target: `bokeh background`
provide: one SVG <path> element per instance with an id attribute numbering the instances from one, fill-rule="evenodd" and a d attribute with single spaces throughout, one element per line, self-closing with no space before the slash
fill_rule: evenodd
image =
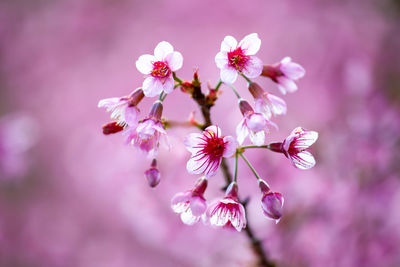
<path id="1" fill-rule="evenodd" d="M 185 227 L 170 208 L 170 199 L 175 193 L 191 188 L 197 177 L 187 174 L 185 167 L 189 154 L 182 145 L 183 136 L 196 129 L 179 128 L 169 130 L 172 151 L 161 151 L 158 162 L 163 179 L 156 189 L 149 188 L 143 174 L 151 161 L 131 147 L 123 145 L 123 136 L 103 136 L 99 127 L 109 119 L 108 114 L 96 107 L 101 98 L 126 95 L 142 83 L 143 77 L 135 68 L 135 60 L 142 54 L 151 53 L 158 41 L 167 40 L 184 55 L 184 66 L 177 74 L 188 80 L 196 67 L 205 88 L 207 80 L 215 85 L 219 72 L 213 60 L 225 35 L 233 35 L 239 40 L 249 33 L 257 32 L 263 42 L 258 56 L 266 63 L 274 63 L 289 55 L 306 68 L 307 74 L 299 83 L 299 91 L 284 97 L 288 105 L 288 114 L 275 120 L 281 129 L 268 136 L 268 142 L 282 140 L 296 125 L 318 131 L 321 137 L 312 149 L 318 164 L 310 171 L 301 171 L 292 167 L 284 156 L 266 151 L 248 151 L 248 157 L 273 189 L 285 195 L 284 217 L 278 225 L 263 216 L 260 207 L 260 193 L 249 169 L 241 162 L 239 166 L 240 195 L 250 198 L 248 218 L 256 233 L 262 239 L 269 256 L 281 266 L 400 266 L 400 118 L 399 114 L 400 94 L 400 1 L 380 0 L 234 1 L 144 1 L 104 0 L 96 1 L 2 0 L 0 7 L 0 266 L 233 266 L 253 266 L 254 256 L 244 234 L 198 225 Z M 241 117 L 235 97 L 227 87 L 222 87 L 223 93 L 213 110 L 212 118 L 226 134 L 232 135 Z M 165 116 L 169 119 L 184 121 L 197 108 L 185 94 L 177 90 L 165 100 Z M 210 181 L 206 196 L 209 201 L 222 196 L 223 177 L 219 174 Z M 265 78 L 256 78 L 257 82 L 271 92 L 279 94 L 276 85 Z M 235 84 L 244 97 L 251 99 L 242 80 Z M 147 113 L 153 99 L 146 99 L 140 105 L 143 115 Z"/>

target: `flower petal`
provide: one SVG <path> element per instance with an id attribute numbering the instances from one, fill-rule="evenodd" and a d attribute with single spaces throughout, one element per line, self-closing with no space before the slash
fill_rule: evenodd
<path id="1" fill-rule="evenodd" d="M 266 127 L 267 123 L 266 119 L 264 117 L 261 113 L 254 113 L 249 116 L 246 117 L 246 122 L 247 126 L 250 131 L 258 132 L 263 130 Z"/>
<path id="2" fill-rule="evenodd" d="M 304 170 L 311 168 L 316 164 L 315 160 L 311 153 L 308 151 L 303 151 L 289 157 L 294 166 L 297 168 Z"/>
<path id="3" fill-rule="evenodd" d="M 220 75 L 221 81 L 228 84 L 232 84 L 236 81 L 238 74 L 236 70 L 232 68 L 228 67 L 226 68 L 222 68 L 220 71 Z"/>
<path id="4" fill-rule="evenodd" d="M 221 129 L 217 126 L 213 125 L 210 126 L 205 129 L 206 134 L 208 132 L 214 133 L 212 134 L 215 134 L 216 137 L 221 137 L 221 133 L 222 133 Z"/>
<path id="5" fill-rule="evenodd" d="M 115 105 L 119 104 L 120 100 L 120 98 L 116 97 L 112 98 L 108 98 L 100 100 L 98 104 L 98 108 L 103 108 L 103 107 L 107 109 L 107 111 L 111 111 L 109 110 L 114 109 Z"/>
<path id="6" fill-rule="evenodd" d="M 192 197 L 190 203 L 190 207 L 191 211 L 194 216 L 200 216 L 206 211 L 207 207 L 206 201 L 203 199 L 199 197 Z"/>
<path id="7" fill-rule="evenodd" d="M 154 55 L 156 59 L 163 62 L 168 54 L 174 52 L 173 47 L 169 42 L 163 41 L 162 41 L 155 47 L 154 51 Z"/>
<path id="8" fill-rule="evenodd" d="M 223 153 L 223 157 L 230 157 L 234 155 L 236 151 L 237 145 L 237 143 L 235 139 L 231 136 L 225 136 L 223 139 L 223 140 L 225 144 L 225 148 Z"/>
<path id="9" fill-rule="evenodd" d="M 254 55 L 259 51 L 261 44 L 261 39 L 259 38 L 257 33 L 253 33 L 246 36 L 240 41 L 239 46 L 244 50 L 246 55 Z"/>
<path id="10" fill-rule="evenodd" d="M 165 59 L 168 63 L 169 68 L 173 71 L 180 70 L 178 69 L 182 68 L 183 62 L 183 58 L 182 53 L 174 51 L 176 52 L 169 53 L 166 57 Z"/>
<path id="11" fill-rule="evenodd" d="M 246 66 L 243 70 L 243 74 L 250 78 L 254 78 L 258 77 L 262 73 L 263 65 L 262 61 L 257 57 L 255 56 L 251 56 Z"/>
<path id="12" fill-rule="evenodd" d="M 316 141 L 318 138 L 318 132 L 314 131 L 308 131 L 306 130 L 299 134 L 299 135 L 295 140 L 292 145 L 294 149 L 302 150 L 306 149 L 316 142 Z"/>
<path id="13" fill-rule="evenodd" d="M 221 68 L 225 68 L 228 63 L 228 59 L 227 54 L 226 52 L 219 52 L 215 57 L 215 62 L 218 68 L 223 69 Z"/>
<path id="14" fill-rule="evenodd" d="M 174 212 L 179 213 L 184 212 L 189 206 L 188 202 L 190 198 L 191 194 L 190 192 L 181 192 L 174 195 L 174 196 L 171 200 L 171 207 Z"/>
<path id="15" fill-rule="evenodd" d="M 174 81 L 172 76 L 170 76 L 165 79 L 164 83 L 162 83 L 163 91 L 168 94 L 172 92 L 173 92 L 174 88 Z"/>
<path id="16" fill-rule="evenodd" d="M 143 74 L 150 74 L 153 68 L 153 62 L 156 61 L 156 58 L 152 55 L 147 54 L 145 55 L 140 56 L 136 62 L 136 68 Z"/>
<path id="17" fill-rule="evenodd" d="M 189 159 L 186 166 L 187 170 L 190 174 L 200 174 L 204 172 L 207 166 L 207 157 L 206 157 L 202 159 L 197 159 L 191 158 Z"/>
<path id="18" fill-rule="evenodd" d="M 124 119 L 127 124 L 131 126 L 137 125 L 138 123 L 139 117 L 139 110 L 135 106 L 129 107 L 128 105 L 125 110 Z"/>
<path id="19" fill-rule="evenodd" d="M 240 146 L 241 145 L 242 145 L 246 137 L 248 136 L 249 132 L 249 131 L 246 124 L 245 123 L 245 119 L 243 118 L 241 122 L 238 124 L 236 130 L 237 140 Z"/>
<path id="20" fill-rule="evenodd" d="M 274 115 L 282 115 L 286 114 L 287 108 L 286 102 L 281 98 L 269 93 L 265 96 L 268 100 L 269 101 L 271 110 Z"/>
<path id="21" fill-rule="evenodd" d="M 153 97 L 158 95 L 162 92 L 164 88 L 162 83 L 160 80 L 160 79 L 152 77 L 147 77 L 144 81 L 142 86 L 144 95 L 148 97 Z"/>
<path id="22" fill-rule="evenodd" d="M 253 132 L 255 131 L 250 131 L 249 136 L 250 139 L 253 144 L 257 146 L 261 146 L 264 145 L 265 139 L 265 132 L 263 131 Z"/>
<path id="23" fill-rule="evenodd" d="M 231 36 L 226 36 L 222 42 L 221 45 L 221 52 L 229 52 L 237 48 L 237 42 L 235 38 Z"/>
<path id="24" fill-rule="evenodd" d="M 305 70 L 300 64 L 292 62 L 286 62 L 288 63 L 281 64 L 279 68 L 283 73 L 286 76 L 290 79 L 295 80 L 296 80 L 303 77 L 305 74 Z"/>
<path id="25" fill-rule="evenodd" d="M 278 83 L 285 89 L 287 89 L 284 91 L 291 92 L 289 93 L 295 92 L 298 88 L 295 82 L 292 80 L 284 76 L 281 76 L 277 77 L 277 79 Z M 282 92 L 282 89 L 281 90 Z"/>
<path id="26" fill-rule="evenodd" d="M 201 216 L 196 216 L 192 213 L 191 209 L 187 209 L 186 211 L 181 213 L 181 219 L 184 224 L 188 225 L 192 225 L 196 223 L 200 220 Z"/>
<path id="27" fill-rule="evenodd" d="M 187 135 L 184 140 L 184 144 L 187 150 L 192 153 L 197 151 L 198 149 L 194 148 L 200 144 L 198 143 L 205 142 L 201 140 L 201 139 L 203 135 L 198 133 L 192 133 L 188 135 Z"/>

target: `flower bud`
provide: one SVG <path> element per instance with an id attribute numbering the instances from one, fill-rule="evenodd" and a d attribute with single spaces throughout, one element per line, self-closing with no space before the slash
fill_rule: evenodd
<path id="1" fill-rule="evenodd" d="M 156 166 L 156 159 L 153 159 L 151 166 L 148 170 L 145 171 L 145 175 L 147 179 L 149 186 L 153 188 L 157 186 L 159 184 L 161 176 L 160 177 L 160 173 Z"/>
<path id="2" fill-rule="evenodd" d="M 121 131 L 125 128 L 117 123 L 119 122 L 113 121 L 115 122 L 110 122 L 102 126 L 104 136 L 105 135 L 107 135 L 116 133 Z"/>
<path id="3" fill-rule="evenodd" d="M 251 83 L 250 83 L 248 87 L 249 91 L 255 99 L 262 98 L 264 93 L 264 91 L 257 83 L 253 82 Z"/>
<path id="4" fill-rule="evenodd" d="M 270 190 L 270 192 L 263 195 L 262 200 L 262 207 L 264 215 L 268 218 L 274 220 L 275 220 L 277 224 L 282 216 L 282 210 L 284 202 L 284 199 L 282 194 L 278 192 L 271 192 Z"/>
<path id="5" fill-rule="evenodd" d="M 144 97 L 144 93 L 142 89 L 143 88 L 137 88 L 135 91 L 130 94 L 129 99 L 129 105 L 130 107 L 138 105 L 140 102 Z"/>
<path id="6" fill-rule="evenodd" d="M 154 102 L 150 111 L 149 117 L 151 117 L 157 119 L 158 121 L 162 119 L 161 118 L 163 110 L 163 106 L 161 101 L 158 100 Z"/>
<path id="7" fill-rule="evenodd" d="M 254 111 L 250 104 L 245 100 L 243 99 L 239 99 L 239 106 L 240 110 L 243 115 L 244 116 L 249 113 L 254 113 Z"/>

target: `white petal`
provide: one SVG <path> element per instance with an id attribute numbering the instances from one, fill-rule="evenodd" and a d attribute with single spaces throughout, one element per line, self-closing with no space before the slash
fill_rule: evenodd
<path id="1" fill-rule="evenodd" d="M 256 132 L 250 131 L 250 132 L 249 136 L 251 141 L 254 145 L 259 146 L 264 145 L 265 139 L 265 132 L 263 131 Z"/>
<path id="2" fill-rule="evenodd" d="M 176 52 L 169 53 L 166 57 L 165 59 L 168 63 L 169 68 L 173 71 L 179 70 L 182 67 L 183 63 L 183 58 L 182 53 L 174 51 Z"/>
<path id="3" fill-rule="evenodd" d="M 171 200 L 171 207 L 175 213 L 180 213 L 184 211 L 189 207 L 189 203 L 186 203 L 189 201 L 190 197 L 190 195 L 186 192 L 181 192 L 174 195 L 174 196 Z"/>
<path id="4" fill-rule="evenodd" d="M 229 84 L 233 84 L 236 80 L 238 75 L 236 70 L 232 68 L 228 67 L 230 68 L 222 68 L 220 72 L 220 77 L 222 82 Z"/>
<path id="5" fill-rule="evenodd" d="M 215 136 L 220 137 L 221 137 L 221 133 L 222 133 L 221 129 L 217 126 L 213 125 L 210 126 L 205 129 L 205 132 L 210 132 L 215 134 Z"/>
<path id="6" fill-rule="evenodd" d="M 222 42 L 221 45 L 221 52 L 230 52 L 232 50 L 236 49 L 237 45 L 237 42 L 235 38 L 231 36 L 226 36 Z"/>
<path id="7" fill-rule="evenodd" d="M 164 92 L 168 94 L 172 92 L 173 92 L 174 88 L 174 81 L 172 77 L 173 76 L 169 76 L 169 77 L 165 79 L 164 83 L 162 85 Z"/>
<path id="8" fill-rule="evenodd" d="M 263 65 L 262 61 L 257 57 L 255 56 L 251 56 L 249 61 L 246 66 L 243 70 L 243 74 L 250 78 L 254 78 L 258 77 L 262 73 Z"/>
<path id="9" fill-rule="evenodd" d="M 241 145 L 242 145 L 246 137 L 248 136 L 249 132 L 249 131 L 245 123 L 245 119 L 243 119 L 238 125 L 236 129 L 237 140 L 240 146 Z"/>
<path id="10" fill-rule="evenodd" d="M 281 98 L 274 95 L 268 93 L 266 96 L 266 97 L 269 101 L 272 111 L 273 114 L 276 115 L 282 115 L 286 114 L 287 108 L 286 102 L 282 99 Z"/>
<path id="11" fill-rule="evenodd" d="M 193 153 L 193 151 L 197 151 L 197 149 L 195 149 L 199 144 L 205 142 L 200 139 L 204 136 L 202 134 L 196 133 L 192 133 L 188 135 L 187 135 L 184 140 L 184 144 L 186 148 L 189 152 Z"/>
<path id="12" fill-rule="evenodd" d="M 215 57 L 215 62 L 218 68 L 223 69 L 221 68 L 225 68 L 228 63 L 228 59 L 227 54 L 226 52 L 219 52 Z"/>
<path id="13" fill-rule="evenodd" d="M 259 38 L 257 33 L 253 33 L 246 36 L 240 41 L 239 46 L 244 50 L 246 55 L 254 55 L 259 51 L 261 44 L 261 39 Z"/>
<path id="14" fill-rule="evenodd" d="M 262 113 L 266 119 L 270 119 L 272 116 L 272 111 L 269 104 L 265 99 L 261 98 L 255 100 L 255 111 L 258 113 Z"/>
<path id="15" fill-rule="evenodd" d="M 291 160 L 294 166 L 300 169 L 305 170 L 313 167 L 316 163 L 314 158 L 310 152 L 308 151 L 303 151 L 291 156 L 290 155 L 290 160 Z"/>
<path id="16" fill-rule="evenodd" d="M 297 137 L 294 142 L 293 147 L 299 150 L 303 150 L 306 149 L 316 142 L 316 141 L 318 138 L 318 132 L 312 131 L 305 131 Z"/>
<path id="17" fill-rule="evenodd" d="M 105 107 L 103 108 L 107 108 L 107 111 L 109 111 L 114 108 L 114 106 L 120 102 L 120 98 L 116 97 L 112 98 L 109 98 L 103 99 L 99 101 L 98 106 L 100 108 Z"/>
<path id="18" fill-rule="evenodd" d="M 186 165 L 187 171 L 191 174 L 200 174 L 204 172 L 207 166 L 207 161 L 206 163 L 207 157 L 206 157 L 201 160 L 197 160 L 192 158 L 190 158 Z"/>
<path id="19" fill-rule="evenodd" d="M 148 97 L 153 97 L 159 95 L 163 90 L 163 86 L 162 82 L 158 79 L 153 77 L 147 77 L 144 81 L 142 87 L 144 95 Z"/>
<path id="20" fill-rule="evenodd" d="M 184 224 L 188 225 L 192 225 L 196 223 L 200 220 L 201 216 L 195 216 L 193 215 L 191 210 L 189 209 L 185 210 L 187 211 L 181 213 L 181 219 Z"/>
<path id="21" fill-rule="evenodd" d="M 154 55 L 158 61 L 164 61 L 166 56 L 170 53 L 174 52 L 173 51 L 173 46 L 169 43 L 165 41 L 163 41 L 159 43 L 154 50 Z"/>
<path id="22" fill-rule="evenodd" d="M 136 66 L 140 73 L 141 72 L 143 74 L 150 74 L 153 68 L 153 62 L 156 61 L 155 57 L 147 54 L 145 55 L 140 56 L 136 62 Z"/>
<path id="23" fill-rule="evenodd" d="M 223 153 L 223 157 L 230 157 L 234 155 L 236 151 L 237 143 L 233 137 L 231 136 L 225 136 L 223 139 L 225 144 L 225 148 Z"/>
<path id="24" fill-rule="evenodd" d="M 286 91 L 291 93 L 296 91 L 297 89 L 297 87 L 296 83 L 292 80 L 284 76 L 279 76 L 281 77 L 277 77 L 277 79 L 278 83 L 286 89 Z"/>
<path id="25" fill-rule="evenodd" d="M 288 63 L 280 65 L 280 69 L 284 74 L 284 75 L 293 80 L 296 80 L 303 77 L 305 74 L 305 69 L 300 65 L 296 63 L 292 62 L 288 62 Z"/>

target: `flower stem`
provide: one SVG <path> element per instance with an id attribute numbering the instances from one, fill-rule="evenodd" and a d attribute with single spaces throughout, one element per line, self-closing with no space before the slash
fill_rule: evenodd
<path id="1" fill-rule="evenodd" d="M 259 175 L 252 165 L 248 160 L 243 154 L 244 153 L 239 152 L 240 155 L 252 171 L 255 176 L 258 180 L 262 180 L 261 179 Z"/>
<path id="2" fill-rule="evenodd" d="M 239 100 L 240 98 L 241 100 L 241 97 L 237 91 L 234 87 L 233 85 L 229 84 L 227 84 L 233 91 Z"/>
<path id="3" fill-rule="evenodd" d="M 234 173 L 234 177 L 233 181 L 236 182 L 237 182 L 237 178 L 238 164 L 238 158 L 239 152 L 236 152 L 235 155 L 235 160 Z"/>
<path id="4" fill-rule="evenodd" d="M 177 82 L 178 82 L 179 85 L 182 84 L 183 81 L 179 78 L 177 77 L 175 72 L 172 72 L 173 79 Z"/>
<path id="5" fill-rule="evenodd" d="M 257 145 L 252 145 L 248 146 L 245 146 L 239 147 L 244 150 L 250 148 L 263 148 L 268 149 L 270 148 L 269 145 L 255 146 Z"/>
<path id="6" fill-rule="evenodd" d="M 253 83 L 252 82 L 247 76 L 242 73 L 241 72 L 241 76 L 249 83 Z"/>
<path id="7" fill-rule="evenodd" d="M 218 91 L 220 86 L 221 86 L 223 82 L 220 80 L 219 80 L 215 88 L 215 91 Z"/>

